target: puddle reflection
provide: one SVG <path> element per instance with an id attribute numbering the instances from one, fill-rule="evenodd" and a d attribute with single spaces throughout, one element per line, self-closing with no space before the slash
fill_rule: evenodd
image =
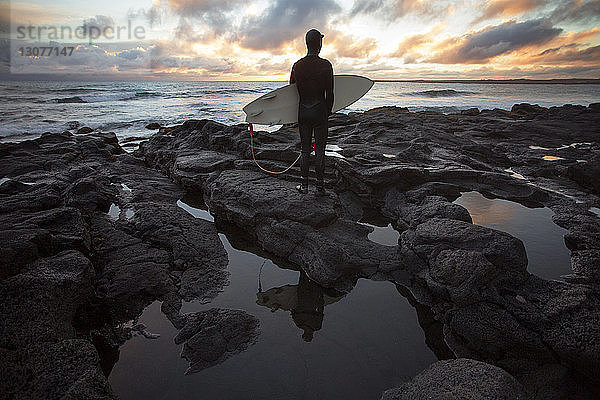
<path id="1" fill-rule="evenodd" d="M 326 289 L 317 284 L 309 278 L 305 273 L 301 270 L 298 285 L 288 285 L 272 288 L 264 292 L 261 289 L 257 294 L 257 304 L 268 308 L 273 312 L 280 310 L 290 311 L 292 319 L 298 328 L 303 331 L 302 338 L 308 342 L 312 341 L 315 331 L 321 330 L 324 314 L 324 310 L 325 306 L 336 302 L 343 298 L 346 294 L 330 289 Z"/>
<path id="2" fill-rule="evenodd" d="M 474 224 L 480 225 L 506 232 L 522 240 L 525 246 L 529 263 L 527 268 L 529 272 L 545 279 L 560 279 L 561 275 L 572 274 L 571 266 L 570 253 L 564 242 L 564 236 L 568 231 L 553 223 L 552 218 L 553 212 L 547 208 L 529 208 L 515 202 L 499 199 L 488 199 L 477 192 L 466 192 L 453 203 L 461 205 L 467 209 L 471 215 Z"/>
<path id="3" fill-rule="evenodd" d="M 178 332 L 154 303 L 139 318 L 151 332 L 160 334 L 159 339 L 149 340 L 136 336 L 121 347 L 120 356 L 109 377 L 113 389 L 123 399 L 169 399 L 196 398 L 200 392 L 203 398 L 234 399 L 246 398 L 261 399 L 283 398 L 294 399 L 344 398 L 349 399 L 379 398 L 383 390 L 397 386 L 438 359 L 426 343 L 426 333 L 419 323 L 418 312 L 391 282 L 360 279 L 350 293 L 345 294 L 319 286 L 304 273 L 277 264 L 253 252 L 242 250 L 248 247 L 237 237 L 218 233 L 229 258 L 230 283 L 220 294 L 207 305 L 197 301 L 183 303 L 181 313 L 204 311 L 214 307 L 244 310 L 260 320 L 260 334 L 256 343 L 246 350 L 219 364 L 190 375 L 184 375 L 188 363 L 181 358 L 181 347 L 172 341 Z M 178 206 L 198 218 L 205 218 L 211 213 L 201 209 L 203 202 L 199 199 L 191 206 L 186 198 Z"/>

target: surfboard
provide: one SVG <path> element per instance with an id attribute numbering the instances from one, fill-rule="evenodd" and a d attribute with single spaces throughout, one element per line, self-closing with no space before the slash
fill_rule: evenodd
<path id="1" fill-rule="evenodd" d="M 290 84 L 270 92 L 260 97 L 246 105 L 243 110 L 246 114 L 246 122 L 257 124 L 271 125 L 292 123 L 297 122 L 297 118 L 299 99 L 297 89 L 295 84 Z M 354 75 L 334 75 L 334 99 L 333 112 L 336 112 L 352 104 L 361 98 L 370 90 L 374 83 L 373 81 L 365 77 Z"/>

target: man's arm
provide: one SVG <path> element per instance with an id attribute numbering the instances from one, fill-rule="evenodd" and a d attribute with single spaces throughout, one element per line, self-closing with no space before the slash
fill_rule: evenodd
<path id="1" fill-rule="evenodd" d="M 334 87 L 333 70 L 332 66 L 329 62 L 327 73 L 326 75 L 325 90 L 325 96 L 327 109 L 329 116 L 332 112 L 332 109 L 334 101 L 334 96 L 333 91 Z"/>
<path id="2" fill-rule="evenodd" d="M 292 68 L 289 81 L 290 84 L 296 83 L 295 73 L 294 66 L 295 68 L 295 63 L 292 67 Z"/>

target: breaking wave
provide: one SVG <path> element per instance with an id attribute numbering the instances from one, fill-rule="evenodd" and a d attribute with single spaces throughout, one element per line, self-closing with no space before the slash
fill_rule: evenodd
<path id="1" fill-rule="evenodd" d="M 477 94 L 476 92 L 464 91 L 455 90 L 451 89 L 442 89 L 440 90 L 430 90 L 414 92 L 408 93 L 409 96 L 422 97 L 438 98 L 439 97 L 456 97 L 472 95 Z"/>

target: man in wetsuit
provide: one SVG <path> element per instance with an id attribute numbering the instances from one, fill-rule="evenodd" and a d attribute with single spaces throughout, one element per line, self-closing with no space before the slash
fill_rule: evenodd
<path id="1" fill-rule="evenodd" d="M 309 158 L 311 151 L 311 144 L 313 132 L 315 139 L 315 148 L 316 162 L 315 169 L 317 181 L 317 195 L 324 195 L 324 172 L 325 150 L 328 132 L 327 120 L 331 113 L 334 99 L 333 94 L 333 70 L 332 65 L 328 60 L 318 57 L 321 49 L 323 36 L 317 29 L 310 29 L 306 35 L 306 42 L 308 54 L 293 65 L 290 78 L 290 83 L 296 83 L 299 96 L 298 123 L 301 142 L 301 167 L 302 183 L 296 187 L 301 193 L 308 193 Z"/>

